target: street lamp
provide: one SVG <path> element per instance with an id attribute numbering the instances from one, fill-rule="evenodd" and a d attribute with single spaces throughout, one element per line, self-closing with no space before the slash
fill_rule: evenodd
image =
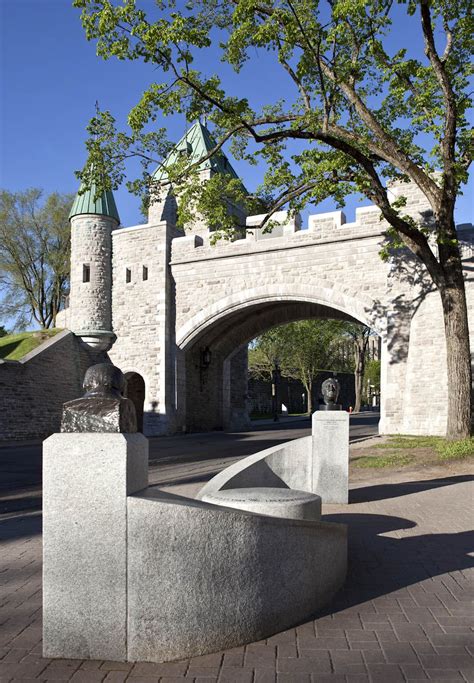
<path id="1" fill-rule="evenodd" d="M 199 368 L 200 380 L 200 390 L 202 393 L 204 386 L 204 373 L 209 367 L 211 363 L 212 354 L 208 346 L 201 350 L 200 355 L 200 364 Z"/>

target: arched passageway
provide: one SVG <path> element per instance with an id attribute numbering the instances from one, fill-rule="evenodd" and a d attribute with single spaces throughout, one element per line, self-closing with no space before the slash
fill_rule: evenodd
<path id="1" fill-rule="evenodd" d="M 126 390 L 126 396 L 134 403 L 137 417 L 137 429 L 139 432 L 143 432 L 144 409 L 145 395 L 145 382 L 142 376 L 136 372 L 129 372 L 124 374 L 127 381 Z"/>
<path id="2" fill-rule="evenodd" d="M 203 431 L 226 428 L 245 428 L 247 389 L 247 344 L 258 335 L 275 326 L 303 319 L 334 319 L 367 323 L 344 311 L 320 303 L 306 300 L 284 299 L 280 298 L 272 301 L 248 302 L 226 312 L 222 311 L 204 322 L 196 329 L 187 333 L 186 340 L 181 349 L 178 367 L 180 386 L 186 386 L 185 401 L 178 408 L 178 420 L 188 431 Z"/>

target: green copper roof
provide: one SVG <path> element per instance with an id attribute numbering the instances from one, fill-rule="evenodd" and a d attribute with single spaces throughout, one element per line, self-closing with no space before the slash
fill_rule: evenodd
<path id="1" fill-rule="evenodd" d="M 156 169 L 153 176 L 158 181 L 166 179 L 166 167 L 171 165 L 176 162 L 179 157 L 183 152 L 187 153 L 190 163 L 194 163 L 207 154 L 215 147 L 216 142 L 207 128 L 198 120 L 180 140 L 171 152 L 163 164 Z M 238 176 L 224 153 L 220 151 L 199 165 L 199 170 L 210 169 L 215 172 L 229 174 L 237 179 Z"/>
<path id="2" fill-rule="evenodd" d="M 112 191 L 108 190 L 104 192 L 95 200 L 96 189 L 94 183 L 89 190 L 82 194 L 77 194 L 73 204 L 69 215 L 69 219 L 77 215 L 86 214 L 94 214 L 112 217 L 116 220 L 119 225 L 120 220 Z M 82 190 L 83 185 L 80 186 Z"/>

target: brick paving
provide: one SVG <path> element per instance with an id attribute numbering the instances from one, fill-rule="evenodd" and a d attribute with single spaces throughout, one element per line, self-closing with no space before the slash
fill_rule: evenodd
<path id="1" fill-rule="evenodd" d="M 73 660 L 50 660 L 41 657 L 41 517 L 39 512 L 16 513 L 0 521 L 0 683 L 22 681 L 140 683 L 212 683 L 315 683 L 326 681 L 341 683 L 424 681 L 474 681 L 474 646 L 472 598 L 474 593 L 472 550 L 473 489 L 465 466 L 420 475 L 401 473 L 371 481 L 357 482 L 351 493 L 352 504 L 345 506 L 323 506 L 325 520 L 344 522 L 350 525 L 350 563 L 346 585 L 325 611 L 318 614 L 314 620 L 256 643 L 183 661 L 163 664 Z"/>

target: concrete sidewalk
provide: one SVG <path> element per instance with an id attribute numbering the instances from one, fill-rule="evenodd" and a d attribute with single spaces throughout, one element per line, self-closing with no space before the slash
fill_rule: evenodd
<path id="1" fill-rule="evenodd" d="M 349 683 L 405 681 L 474 681 L 472 607 L 469 601 L 473 594 L 472 573 L 472 516 L 473 490 L 468 464 L 427 469 L 427 473 L 399 472 L 358 482 L 351 490 L 351 504 L 347 506 L 324 506 L 325 520 L 346 522 L 350 528 L 350 564 L 346 586 L 324 612 L 318 614 L 314 620 L 260 642 L 231 650 L 179 662 L 162 664 L 42 659 L 41 654 L 41 515 L 37 512 L 20 514 L 0 522 L 0 579 L 1 583 L 0 652 L 0 683 L 11 681 L 71 681 L 119 683 L 126 680 L 132 683 L 177 683 L 181 681 L 200 683 L 290 683 L 327 681 Z M 176 491 L 183 485 L 189 493 L 201 486 L 198 482 L 184 482 L 186 472 L 181 472 L 181 483 L 175 479 L 169 488 Z"/>

